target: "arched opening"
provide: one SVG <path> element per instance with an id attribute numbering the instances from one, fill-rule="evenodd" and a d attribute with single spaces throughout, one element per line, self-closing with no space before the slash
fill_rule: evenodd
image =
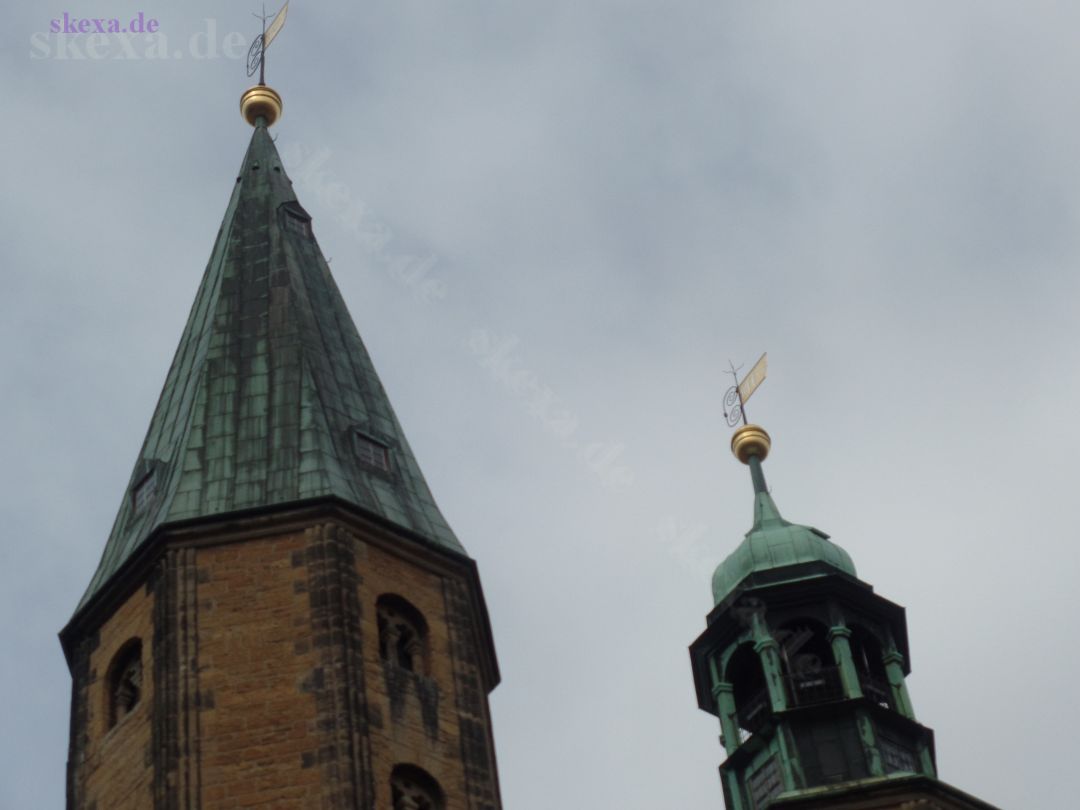
<path id="1" fill-rule="evenodd" d="M 423 675 L 427 673 L 428 659 L 428 633 L 427 624 L 420 612 L 402 597 L 392 594 L 384 594 L 378 598 L 376 606 L 379 640 L 379 654 L 382 659 L 403 669 Z"/>
<path id="2" fill-rule="evenodd" d="M 437 781 L 428 773 L 415 765 L 399 764 L 394 767 L 391 778 L 392 810 L 445 810 L 445 796 Z"/>
<path id="3" fill-rule="evenodd" d="M 733 695 L 736 708 L 737 722 L 740 732 L 740 743 L 761 727 L 771 714 L 771 704 L 761 660 L 750 642 L 739 647 L 730 657 L 725 670 L 725 680 L 733 685 Z"/>
<path id="4" fill-rule="evenodd" d="M 850 644 L 854 663 L 864 696 L 887 708 L 893 708 L 893 700 L 884 663 L 884 655 L 882 647 L 875 634 L 862 626 L 856 625 L 851 628 Z"/>
<path id="5" fill-rule="evenodd" d="M 133 711 L 139 703 L 142 695 L 143 683 L 142 647 L 140 639 L 132 639 L 120 648 L 110 664 L 106 680 L 107 696 L 107 710 L 106 714 L 109 729 L 116 726 L 118 722 Z"/>
<path id="6" fill-rule="evenodd" d="M 842 699 L 844 695 L 842 682 L 825 626 L 814 619 L 797 619 L 785 623 L 774 634 L 780 646 L 780 656 L 785 675 L 785 680 L 792 705 L 804 705 Z"/>

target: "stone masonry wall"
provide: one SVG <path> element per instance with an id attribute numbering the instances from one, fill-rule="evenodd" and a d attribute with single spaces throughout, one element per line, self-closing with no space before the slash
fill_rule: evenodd
<path id="1" fill-rule="evenodd" d="M 132 594 L 92 637 L 76 646 L 70 809 L 231 810 L 235 808 L 391 810 L 390 779 L 395 765 L 413 765 L 426 771 L 443 787 L 447 810 L 499 810 L 487 698 L 480 683 L 478 630 L 465 578 L 394 547 L 391 538 L 373 535 L 362 540 L 345 526 L 329 521 L 309 528 L 234 542 L 167 548 L 145 587 Z M 422 613 L 428 628 L 427 672 L 412 672 L 380 658 L 375 602 L 382 594 L 397 594 Z M 137 708 L 113 729 L 106 729 L 104 675 L 117 649 L 134 636 L 143 642 L 144 693 Z"/>
<path id="2" fill-rule="evenodd" d="M 83 643 L 86 666 L 77 680 L 72 722 L 74 779 L 71 787 L 80 799 L 74 806 L 82 810 L 135 810 L 152 806 L 152 711 L 154 700 L 154 684 L 151 669 L 154 595 L 151 588 L 139 588 L 101 628 L 96 637 Z M 143 685 L 139 702 L 131 712 L 109 729 L 107 674 L 116 654 L 134 638 L 142 641 Z"/>

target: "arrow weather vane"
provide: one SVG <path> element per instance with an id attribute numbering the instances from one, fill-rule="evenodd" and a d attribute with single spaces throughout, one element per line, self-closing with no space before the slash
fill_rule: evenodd
<path id="1" fill-rule="evenodd" d="M 767 353 L 764 353 L 740 383 L 737 376 L 738 370 L 732 363 L 730 372 L 736 383 L 728 389 L 723 400 L 725 418 L 729 427 L 734 427 L 740 420 L 746 425 L 745 403 L 764 380 L 767 372 Z"/>
<path id="2" fill-rule="evenodd" d="M 284 25 L 288 7 L 288 0 L 287 0 L 268 27 L 266 22 L 269 17 L 265 13 L 265 5 L 262 15 L 254 14 L 254 16 L 262 20 L 263 31 L 253 42 L 248 53 L 248 76 L 252 76 L 257 69 L 260 75 L 259 85 L 265 85 L 265 51 Z"/>

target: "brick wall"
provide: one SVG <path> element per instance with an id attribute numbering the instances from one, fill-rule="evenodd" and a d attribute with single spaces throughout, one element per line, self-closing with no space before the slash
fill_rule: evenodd
<path id="1" fill-rule="evenodd" d="M 82 746 L 78 756 L 81 761 L 77 774 L 78 783 L 86 796 L 93 797 L 97 810 L 124 810 L 148 807 L 151 796 L 152 774 L 149 765 L 152 741 L 153 680 L 150 676 L 150 655 L 153 626 L 154 595 L 149 589 L 140 589 L 123 604 L 85 647 L 88 654 L 87 667 L 79 690 Z M 109 727 L 108 672 L 116 656 L 133 638 L 142 640 L 143 686 L 139 702 L 131 712 Z M 92 802 L 81 806 L 95 806 Z"/>
<path id="2" fill-rule="evenodd" d="M 166 549 L 143 586 L 113 611 L 96 636 L 76 645 L 89 663 L 80 670 L 78 651 L 74 657 L 73 741 L 74 793 L 68 807 L 107 810 L 130 808 L 365 808 L 390 810 L 390 778 L 395 764 L 417 765 L 437 780 L 445 793 L 447 810 L 496 810 L 499 806 L 487 697 L 481 685 L 481 637 L 467 575 L 403 538 L 328 520 L 313 526 L 226 542 L 175 543 Z M 403 598 L 425 617 L 428 649 L 424 671 L 414 672 L 380 659 L 376 601 L 386 593 Z M 113 729 L 106 729 L 103 677 L 115 652 L 133 636 L 143 639 L 144 694 L 136 710 Z"/>

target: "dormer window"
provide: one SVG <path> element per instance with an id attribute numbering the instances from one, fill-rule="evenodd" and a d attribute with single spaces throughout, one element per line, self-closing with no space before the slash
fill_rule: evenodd
<path id="1" fill-rule="evenodd" d="M 134 511 L 137 514 L 141 513 L 154 498 L 157 493 L 157 481 L 156 470 L 151 470 L 137 483 L 132 491 L 132 499 Z"/>
<path id="2" fill-rule="evenodd" d="M 389 449 L 386 445 L 356 430 L 353 437 L 354 450 L 358 459 L 364 466 L 377 471 L 385 473 L 391 472 Z"/>
<path id="3" fill-rule="evenodd" d="M 298 203 L 292 202 L 286 202 L 281 207 L 283 219 L 283 226 L 285 230 L 310 239 L 312 234 L 311 223 L 311 217 L 307 213 Z"/>
<path id="4" fill-rule="evenodd" d="M 309 238 L 311 234 L 310 220 L 305 219 L 292 212 L 287 211 L 285 217 L 285 225 L 287 230 Z"/>

